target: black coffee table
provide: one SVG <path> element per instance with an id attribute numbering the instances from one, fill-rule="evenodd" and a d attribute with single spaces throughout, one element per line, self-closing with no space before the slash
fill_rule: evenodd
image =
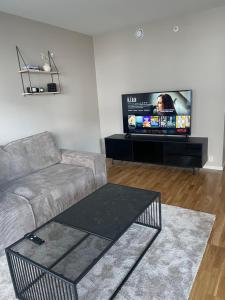
<path id="1" fill-rule="evenodd" d="M 156 229 L 154 233 L 136 261 L 117 288 L 110 299 L 114 298 L 148 249 L 151 245 L 161 230 L 161 208 L 160 193 L 113 184 L 107 184 L 96 191 L 51 220 L 31 233 L 46 241 L 40 245 L 35 243 L 26 237 L 21 239 L 6 249 L 6 253 L 16 296 L 19 299 L 56 300 L 78 300 L 77 285 L 81 280 L 126 231 L 133 223 L 135 223 Z"/>

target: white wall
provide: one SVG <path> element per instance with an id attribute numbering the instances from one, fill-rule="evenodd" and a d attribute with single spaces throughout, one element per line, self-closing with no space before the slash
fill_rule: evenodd
<path id="1" fill-rule="evenodd" d="M 57 139 L 59 146 L 67 148 L 74 149 L 100 152 L 100 132 L 97 99 L 97 95 L 94 60 L 93 41 L 91 37 L 33 21 L 10 15 L 0 12 L 0 144 L 4 144 L 12 140 L 48 130 L 54 133 Z M 27 62 L 40 64 L 43 63 L 40 56 L 40 52 L 47 52 L 48 49 L 55 53 L 55 61 L 61 73 L 61 81 L 63 92 L 61 95 L 52 96 L 29 96 L 25 97 L 21 96 L 22 90 L 22 86 L 20 77 L 18 73 L 18 66 L 15 45 L 19 46 Z M 41 77 L 41 85 L 51 82 L 49 75 L 33 75 L 34 82 L 38 83 Z"/>
<path id="2" fill-rule="evenodd" d="M 223 168 L 225 168 L 225 115 L 224 117 L 224 130 L 223 145 Z"/>
<path id="3" fill-rule="evenodd" d="M 111 134 L 122 132 L 122 117 L 121 94 L 126 93 L 183 89 L 193 89 L 193 105 L 192 136 L 201 136 L 209 138 L 209 154 L 215 160 L 207 165 L 211 167 L 222 168 L 224 120 L 225 94 L 225 7 L 219 8 L 196 14 L 144 25 L 145 36 L 143 40 L 138 40 L 134 38 L 135 26 L 122 31 L 94 37 L 95 60 L 96 70 L 101 132 L 102 138 Z M 173 25 L 179 25 L 180 31 L 176 33 L 172 32 Z"/>

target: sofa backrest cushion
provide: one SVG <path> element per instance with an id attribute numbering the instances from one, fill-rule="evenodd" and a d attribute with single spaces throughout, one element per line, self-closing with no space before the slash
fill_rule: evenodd
<path id="1" fill-rule="evenodd" d="M 50 166 L 55 164 L 61 161 L 61 151 L 57 148 L 51 133 L 47 132 L 42 133 L 38 134 L 18 140 L 11 142 L 2 148 L 9 154 L 10 158 L 10 176 L 9 180 L 15 179 L 20 177 L 25 176 L 31 173 Z"/>

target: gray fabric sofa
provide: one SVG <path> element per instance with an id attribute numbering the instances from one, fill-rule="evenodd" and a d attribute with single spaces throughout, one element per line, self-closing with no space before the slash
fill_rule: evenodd
<path id="1" fill-rule="evenodd" d="M 106 183 L 106 176 L 105 159 L 103 155 L 91 153 L 65 150 L 61 150 L 57 148 L 52 136 L 48 131 L 12 142 L 0 148 L 0 253 L 1 255 L 5 247 L 50 219 Z"/>

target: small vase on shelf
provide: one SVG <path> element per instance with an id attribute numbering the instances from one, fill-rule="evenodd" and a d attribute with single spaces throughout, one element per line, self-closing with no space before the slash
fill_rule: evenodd
<path id="1" fill-rule="evenodd" d="M 46 72 L 50 72 L 51 70 L 51 68 L 49 64 L 47 63 L 46 62 L 43 66 L 43 70 Z"/>

